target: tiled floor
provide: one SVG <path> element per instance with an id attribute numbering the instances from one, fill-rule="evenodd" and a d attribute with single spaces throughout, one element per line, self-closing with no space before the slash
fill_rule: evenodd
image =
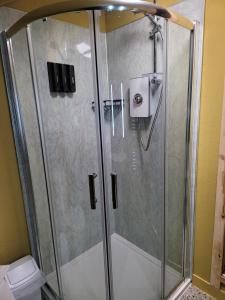
<path id="1" fill-rule="evenodd" d="M 188 300 L 192 299 L 193 300 L 193 299 L 204 300 L 215 300 L 215 299 L 211 297 L 207 294 L 202 291 L 196 287 L 192 285 L 191 285 L 179 299 L 180 300 Z"/>

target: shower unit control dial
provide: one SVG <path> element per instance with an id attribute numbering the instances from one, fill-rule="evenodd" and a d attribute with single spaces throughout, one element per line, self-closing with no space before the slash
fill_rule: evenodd
<path id="1" fill-rule="evenodd" d="M 150 115 L 150 101 L 149 96 L 150 98 L 149 85 L 149 77 L 145 76 L 147 77 L 144 77 L 134 78 L 130 80 L 130 116 L 133 117 L 149 117 Z"/>
<path id="2" fill-rule="evenodd" d="M 138 105 L 142 104 L 143 100 L 143 98 L 141 94 L 140 93 L 136 93 L 138 94 L 135 94 L 133 100 L 136 105 Z"/>

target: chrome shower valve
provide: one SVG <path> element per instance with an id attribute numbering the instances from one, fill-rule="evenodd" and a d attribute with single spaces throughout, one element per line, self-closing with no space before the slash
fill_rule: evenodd
<path id="1" fill-rule="evenodd" d="M 137 105 L 138 105 L 142 104 L 143 100 L 143 98 L 141 94 L 139 93 L 138 93 L 134 95 L 133 102 Z"/>

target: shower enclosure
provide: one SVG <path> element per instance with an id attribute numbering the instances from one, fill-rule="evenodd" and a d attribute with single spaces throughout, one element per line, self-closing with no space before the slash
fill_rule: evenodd
<path id="1" fill-rule="evenodd" d="M 162 17 L 153 17 L 146 13 L 120 6 L 109 5 L 105 11 L 99 10 L 72 12 L 52 18 L 36 20 L 7 39 L 4 31 L 1 36 L 1 73 L 4 71 L 26 209 L 32 252 L 47 280 L 44 294 L 67 300 L 153 300 L 169 298 L 176 288 L 191 276 L 191 222 L 189 186 L 189 159 L 193 42 L 194 30 L 171 22 Z M 47 62 L 74 66 L 76 92 L 50 92 Z M 147 111 L 137 111 L 144 102 L 148 107 L 147 116 L 143 116 Z M 147 102 L 143 92 L 147 90 Z M 132 98 L 132 90 L 136 91 Z"/>

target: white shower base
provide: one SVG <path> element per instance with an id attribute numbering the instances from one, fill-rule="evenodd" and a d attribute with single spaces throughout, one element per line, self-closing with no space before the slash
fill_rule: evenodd
<path id="1" fill-rule="evenodd" d="M 112 245 L 113 267 L 114 293 L 116 300 L 155 300 L 160 299 L 161 279 L 161 262 L 157 259 L 142 250 L 119 235 L 114 233 L 111 239 Z M 61 267 L 61 273 L 64 296 L 64 300 L 105 300 L 103 254 L 103 247 L 101 242 L 68 263 Z M 166 277 L 167 288 L 176 286 L 181 279 L 181 274 L 167 266 Z M 54 288 L 56 283 L 56 273 L 52 273 L 47 276 L 48 283 Z"/>

